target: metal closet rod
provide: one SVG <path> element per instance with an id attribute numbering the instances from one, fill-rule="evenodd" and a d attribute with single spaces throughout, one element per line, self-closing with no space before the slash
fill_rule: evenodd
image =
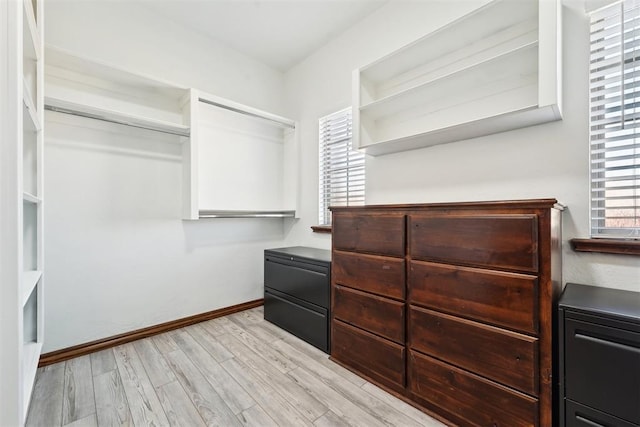
<path id="1" fill-rule="evenodd" d="M 199 210 L 199 218 L 289 218 L 295 216 L 295 211 L 245 211 L 223 210 Z"/>
<path id="2" fill-rule="evenodd" d="M 111 118 L 100 115 L 67 108 L 53 106 L 45 104 L 45 110 L 87 118 L 123 125 L 138 128 L 144 129 L 167 134 L 188 137 L 190 136 L 190 130 L 175 130 L 167 129 L 151 125 L 147 125 L 128 121 Z"/>
<path id="3" fill-rule="evenodd" d="M 234 112 L 256 118 L 267 121 L 273 122 L 278 124 L 278 125 L 287 127 L 291 129 L 295 129 L 295 125 L 276 119 L 268 117 L 263 116 L 259 114 L 250 112 L 223 104 L 212 101 L 205 98 L 198 97 L 199 101 L 207 104 L 228 110 Z"/>

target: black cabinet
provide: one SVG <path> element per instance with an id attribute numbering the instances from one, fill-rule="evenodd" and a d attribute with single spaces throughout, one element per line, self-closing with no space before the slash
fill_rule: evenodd
<path id="1" fill-rule="evenodd" d="M 640 292 L 632 292 L 575 284 L 568 284 L 559 302 L 560 372 L 560 425 L 572 427 L 623 427 L 640 426 Z"/>
<path id="2" fill-rule="evenodd" d="M 264 312 L 265 319 L 288 331 L 325 352 L 329 353 L 330 283 L 331 253 L 327 250 L 304 247 L 290 247 L 264 250 L 264 276 L 265 294 Z"/>

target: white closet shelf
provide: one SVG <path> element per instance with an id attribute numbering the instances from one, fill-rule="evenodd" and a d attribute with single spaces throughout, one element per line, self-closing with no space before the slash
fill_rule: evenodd
<path id="1" fill-rule="evenodd" d="M 378 141 L 362 147 L 367 154 L 376 156 L 430 146 L 468 139 L 535 125 L 557 119 L 557 113 L 553 105 L 540 108 L 536 105 L 518 111 L 514 111 L 444 128 L 400 138 L 393 138 L 388 140 Z"/>
<path id="2" fill-rule="evenodd" d="M 355 70 L 353 74 L 353 140 L 356 147 L 371 155 L 378 155 L 478 137 L 562 119 L 561 14 L 561 0 L 494 0 L 370 64 Z"/>
<path id="3" fill-rule="evenodd" d="M 31 0 L 23 0 L 24 9 L 23 18 L 23 35 L 24 55 L 29 58 L 36 61 L 41 57 L 39 28 L 38 28 L 35 17 L 35 12 Z"/>
<path id="4" fill-rule="evenodd" d="M 238 210 L 199 210 L 199 218 L 205 219 L 206 218 L 295 218 L 295 210 L 273 211 L 260 211 Z"/>
<path id="5" fill-rule="evenodd" d="M 489 59 L 470 64 L 460 69 L 388 96 L 361 106 L 360 111 L 363 116 L 373 120 L 394 115 L 403 110 L 410 109 L 425 103 L 425 100 L 441 99 L 446 97 L 453 92 L 466 89 L 471 90 L 476 90 L 481 87 L 515 76 L 525 76 L 535 69 L 537 61 L 537 41 L 535 41 L 495 56 Z"/>
<path id="6" fill-rule="evenodd" d="M 78 56 L 68 51 L 52 46 L 46 46 L 46 60 L 47 66 L 52 66 L 93 78 L 109 82 L 113 85 L 120 85 L 137 90 L 143 90 L 154 93 L 158 95 L 178 101 L 183 99 L 188 94 L 188 88 L 184 87 L 153 77 L 128 71 L 102 61 L 92 59 Z"/>
<path id="7" fill-rule="evenodd" d="M 490 2 L 486 5 L 445 25 L 422 38 L 415 41 L 402 48 L 387 55 L 360 69 L 362 77 L 373 82 L 385 82 L 449 53 L 465 48 L 491 36 L 496 33 L 530 20 L 537 15 L 537 4 L 533 1 L 526 1 L 499 0 Z"/>
<path id="8" fill-rule="evenodd" d="M 27 192 L 23 192 L 23 200 L 30 203 L 36 204 L 40 204 L 42 201 L 42 199 L 32 194 Z"/>
<path id="9" fill-rule="evenodd" d="M 124 125 L 181 136 L 189 137 L 190 133 L 190 127 L 182 124 L 159 120 L 118 111 L 104 109 L 92 106 L 49 97 L 45 97 L 45 109 L 52 111 L 84 117 Z"/>
<path id="10" fill-rule="evenodd" d="M 26 304 L 30 296 L 36 287 L 42 275 L 42 271 L 33 270 L 23 272 L 22 280 L 21 293 L 21 297 L 22 307 Z"/>

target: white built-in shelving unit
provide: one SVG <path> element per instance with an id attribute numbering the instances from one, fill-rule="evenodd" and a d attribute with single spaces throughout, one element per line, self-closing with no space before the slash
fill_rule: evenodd
<path id="1" fill-rule="evenodd" d="M 43 82 L 43 0 L 11 0 L 0 4 L 0 26 L 3 30 L 0 40 L 2 44 L 2 65 L 6 71 L 2 80 L 2 146 L 0 158 L 2 172 L 0 176 L 2 202 L 0 252 L 2 253 L 0 270 L 1 280 L 0 300 L 2 319 L 0 326 L 1 355 L 0 360 L 0 425 L 24 425 L 43 342 L 44 287 L 43 215 L 44 203 L 43 180 Z"/>
<path id="2" fill-rule="evenodd" d="M 373 156 L 472 138 L 561 119 L 561 8 L 559 0 L 494 0 L 486 5 L 450 23 L 414 42 L 372 63 L 353 71 L 354 139 L 356 147 Z"/>
<path id="3" fill-rule="evenodd" d="M 210 218 L 275 218 L 298 217 L 298 144 L 296 130 L 296 123 L 292 120 L 193 89 L 190 109 L 192 117 L 190 179 L 192 183 L 190 194 L 186 194 L 184 219 Z"/>
<path id="4" fill-rule="evenodd" d="M 192 88 L 186 88 L 151 77 L 138 74 L 49 46 L 47 52 L 45 106 L 47 110 L 175 135 L 175 142 L 182 145 L 183 186 L 183 219 L 194 220 L 205 218 L 282 218 L 295 216 L 297 211 L 297 149 L 296 126 L 294 121 Z"/>

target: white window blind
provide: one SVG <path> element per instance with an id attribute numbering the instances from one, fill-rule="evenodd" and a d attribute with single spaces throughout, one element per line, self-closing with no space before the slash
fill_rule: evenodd
<path id="1" fill-rule="evenodd" d="M 624 0 L 591 13 L 590 105 L 591 189 L 591 237 L 624 238 L 640 238 L 640 129 L 640 0 Z"/>
<path id="2" fill-rule="evenodd" d="M 331 225 L 330 206 L 342 206 L 363 205 L 365 194 L 365 162 L 363 154 L 352 149 L 352 111 L 350 107 L 319 119 L 319 219 L 321 225 Z"/>

